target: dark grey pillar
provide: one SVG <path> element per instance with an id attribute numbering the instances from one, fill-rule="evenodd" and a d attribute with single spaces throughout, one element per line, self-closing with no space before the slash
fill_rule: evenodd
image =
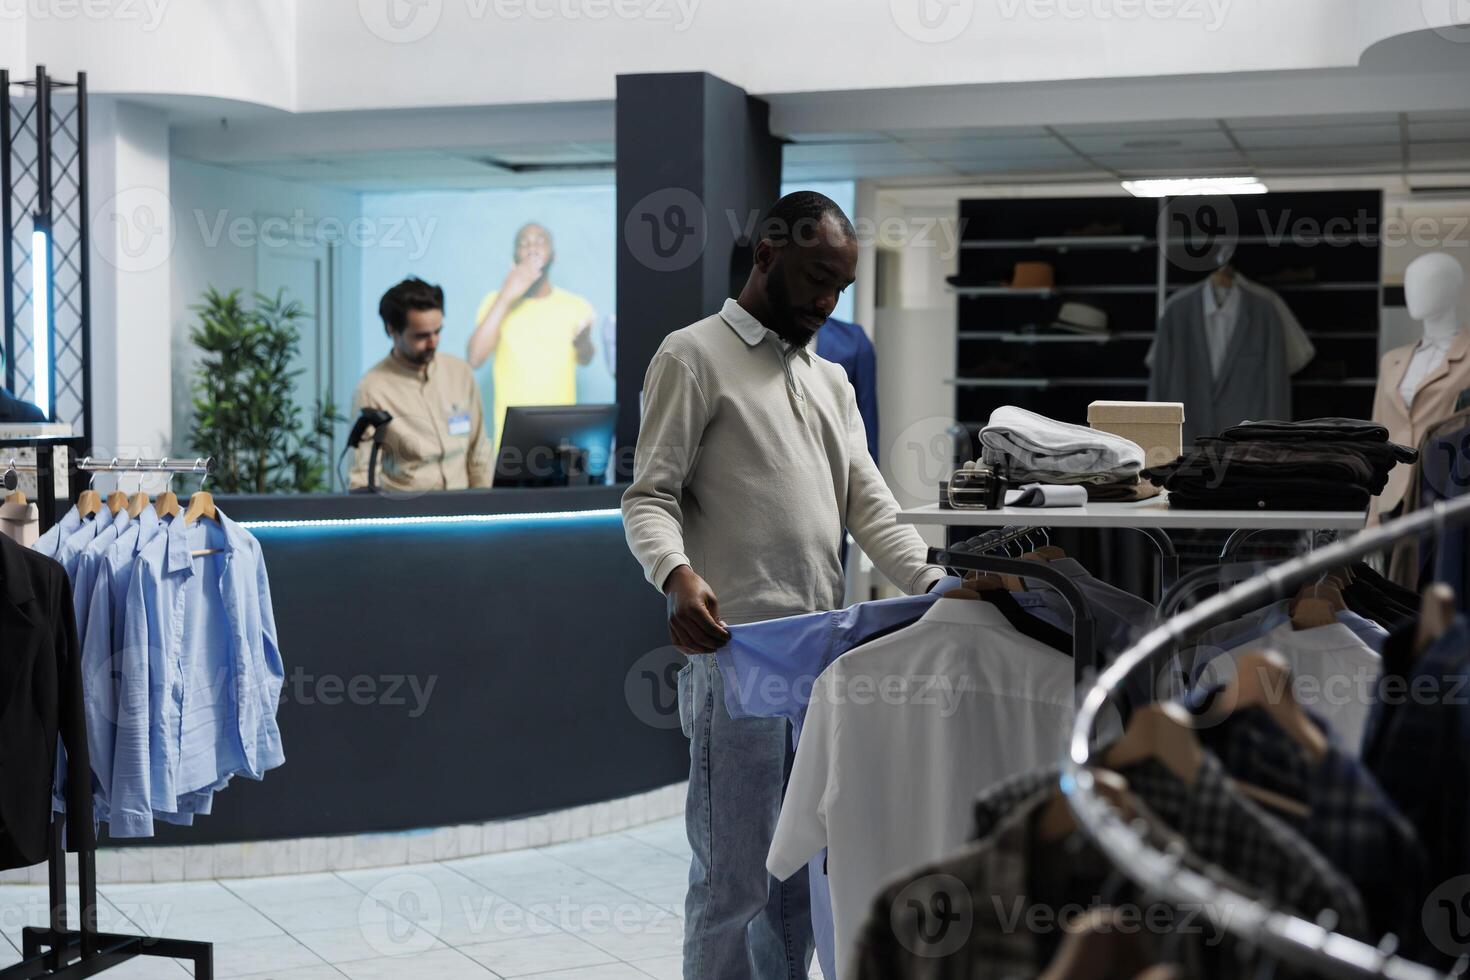
<path id="1" fill-rule="evenodd" d="M 779 195 L 781 143 L 769 134 L 768 104 L 705 72 L 617 77 L 616 129 L 618 249 L 617 254 L 617 396 L 620 407 L 617 433 L 621 479 L 631 476 L 631 452 L 638 433 L 640 394 L 648 363 L 664 336 L 715 312 L 732 292 L 732 271 L 745 267 L 742 238 L 753 231 L 757 216 Z"/>

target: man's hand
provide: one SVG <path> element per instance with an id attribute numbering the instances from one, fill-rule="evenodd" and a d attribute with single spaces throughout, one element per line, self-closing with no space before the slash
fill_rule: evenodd
<path id="1" fill-rule="evenodd" d="M 573 344 L 577 360 L 580 365 L 587 365 L 592 361 L 595 351 L 591 335 L 591 331 L 595 320 L 589 316 L 579 327 L 573 338 Z"/>
<path id="2" fill-rule="evenodd" d="M 717 598 L 707 583 L 686 564 L 675 569 L 665 582 L 671 640 L 682 652 L 705 654 L 712 653 L 729 641 L 730 635 L 719 618 Z"/>
<path id="3" fill-rule="evenodd" d="M 511 302 L 522 298 L 527 292 L 540 278 L 544 269 L 544 260 L 538 256 L 532 256 L 524 261 L 513 265 L 504 280 L 500 294 Z"/>

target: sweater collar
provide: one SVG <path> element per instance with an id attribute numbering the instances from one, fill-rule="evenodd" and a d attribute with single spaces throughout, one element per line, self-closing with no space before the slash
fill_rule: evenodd
<path id="1" fill-rule="evenodd" d="M 789 353 L 792 346 L 773 331 L 763 325 L 732 298 L 726 298 L 720 313 L 721 317 L 748 346 L 753 348 L 757 346 L 769 336 L 784 353 Z M 803 358 L 811 362 L 810 344 L 797 349 Z"/>

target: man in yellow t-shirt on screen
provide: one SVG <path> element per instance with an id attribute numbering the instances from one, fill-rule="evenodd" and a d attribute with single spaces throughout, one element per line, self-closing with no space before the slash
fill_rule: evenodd
<path id="1" fill-rule="evenodd" d="M 501 287 L 485 296 L 476 314 L 476 327 L 468 343 L 467 360 L 477 370 L 493 355 L 493 448 L 498 454 L 507 406 L 526 405 L 568 405 L 576 403 L 576 366 L 590 364 L 595 352 L 591 334 L 596 312 L 584 298 L 552 286 L 548 275 L 554 256 L 550 232 L 535 222 L 522 227 L 515 237 L 514 262 Z"/>

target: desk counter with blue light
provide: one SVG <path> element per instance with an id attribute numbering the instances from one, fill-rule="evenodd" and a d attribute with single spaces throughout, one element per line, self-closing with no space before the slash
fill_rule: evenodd
<path id="1" fill-rule="evenodd" d="M 189 828 L 164 828 L 154 842 L 196 844 L 386 831 L 487 821 L 615 799 L 686 779 L 689 747 L 680 730 L 672 677 L 680 659 L 668 644 L 663 600 L 647 583 L 626 545 L 618 508 L 621 486 L 450 492 L 408 497 L 358 495 L 217 497 L 220 508 L 255 534 L 264 552 L 286 678 L 278 717 L 288 760 L 261 782 L 236 779 L 210 815 Z"/>

